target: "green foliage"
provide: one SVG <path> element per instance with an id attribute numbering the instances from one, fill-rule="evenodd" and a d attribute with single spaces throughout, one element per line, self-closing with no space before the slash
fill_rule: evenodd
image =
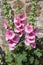
<path id="1" fill-rule="evenodd" d="M 20 5 L 20 0 L 17 0 L 16 5 L 17 6 L 16 15 L 20 14 L 23 10 L 20 6 L 19 3 Z"/>
<path id="2" fill-rule="evenodd" d="M 36 58 L 35 61 L 35 65 L 39 65 L 39 62 Z"/>
<path id="3" fill-rule="evenodd" d="M 23 54 L 17 54 L 16 57 L 16 64 L 21 65 L 22 65 L 22 61 L 26 61 L 27 59 L 26 55 L 27 56 L 26 52 L 21 53 Z"/>
<path id="4" fill-rule="evenodd" d="M 5 61 L 9 63 L 13 60 L 12 59 L 11 53 L 8 53 L 5 58 L 7 60 Z"/>
<path id="5" fill-rule="evenodd" d="M 34 57 L 31 56 L 29 59 L 30 64 L 33 64 L 34 60 Z"/>
<path id="6" fill-rule="evenodd" d="M 9 4 L 8 5 L 7 0 L 3 0 L 3 5 L 4 13 L 6 17 L 6 18 L 8 21 L 11 20 L 12 16 L 11 12 L 11 8 Z"/>
<path id="7" fill-rule="evenodd" d="M 13 17 L 14 15 L 10 6 L 11 5 L 7 3 L 7 0 L 3 0 L 2 3 L 3 1 L 3 12 L 4 10 L 5 17 L 7 20 L 9 25 L 12 26 L 13 30 L 14 28 L 15 27 L 13 22 L 11 21 L 13 21 Z"/>
<path id="8" fill-rule="evenodd" d="M 37 7 L 36 9 L 37 1 L 38 0 L 32 0 L 31 9 L 29 18 L 30 22 L 33 26 L 34 28 L 34 24 L 36 21 L 36 15 Z"/>
<path id="9" fill-rule="evenodd" d="M 38 60 L 42 55 L 42 53 L 41 53 L 39 48 L 35 47 L 37 48 L 33 49 L 32 50 L 31 46 L 25 46 L 23 42 L 24 42 L 24 36 L 20 39 L 19 44 L 16 45 L 18 46 L 16 46 L 14 51 L 9 52 L 8 47 L 7 48 L 8 51 L 6 52 L 8 52 L 5 57 L 5 59 L 8 64 L 6 65 L 39 65 L 39 60 Z M 14 24 L 12 22 L 13 15 L 11 13 L 11 8 L 9 4 L 8 4 L 6 0 L 3 0 L 4 14 L 5 12 L 6 18 L 9 22 L 9 23 L 14 29 Z M 36 14 L 35 13 L 37 9 L 36 8 L 37 0 L 32 0 L 32 4 L 31 7 L 32 5 L 31 10 L 29 20 L 31 21 L 33 26 L 34 26 L 34 23 L 32 23 L 36 21 Z M 18 8 L 17 12 L 18 11 L 17 13 L 19 14 L 21 12 L 21 8 Z M 37 42 L 38 44 L 38 39 Z M 17 3 L 17 5 L 18 5 L 18 4 Z"/>
<path id="10" fill-rule="evenodd" d="M 33 48 L 30 46 L 25 46 L 26 50 L 31 50 Z"/>
<path id="11" fill-rule="evenodd" d="M 34 59 L 34 57 L 31 56 L 29 60 L 31 65 L 32 63 L 33 65 Z"/>
<path id="12" fill-rule="evenodd" d="M 36 49 L 34 52 L 34 53 L 39 59 L 42 55 L 42 52 L 41 54 L 40 49 Z"/>

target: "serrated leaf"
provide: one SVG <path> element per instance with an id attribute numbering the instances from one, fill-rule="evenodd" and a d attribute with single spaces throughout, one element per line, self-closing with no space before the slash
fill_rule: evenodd
<path id="1" fill-rule="evenodd" d="M 16 59 L 15 59 L 17 64 L 20 65 L 22 65 L 22 61 L 27 61 L 27 56 L 26 58 L 27 55 L 25 51 L 24 50 L 22 54 L 20 53 L 16 55 Z"/>
<path id="2" fill-rule="evenodd" d="M 39 65 L 39 62 L 36 58 L 35 61 L 35 65 Z"/>
<path id="3" fill-rule="evenodd" d="M 7 62 L 11 62 L 12 60 L 11 54 L 10 53 L 5 57 L 6 61 Z"/>
<path id="4" fill-rule="evenodd" d="M 29 62 L 30 60 L 30 64 L 33 64 L 34 60 L 34 57 L 30 57 Z"/>
<path id="5" fill-rule="evenodd" d="M 42 55 L 42 54 L 39 49 L 36 49 L 34 52 L 34 54 L 40 58 Z"/>
<path id="6" fill-rule="evenodd" d="M 31 50 L 33 48 L 30 46 L 25 46 L 26 48 L 26 50 Z"/>

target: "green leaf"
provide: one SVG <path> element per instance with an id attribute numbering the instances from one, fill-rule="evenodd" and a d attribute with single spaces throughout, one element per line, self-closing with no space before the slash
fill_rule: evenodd
<path id="1" fill-rule="evenodd" d="M 33 48 L 30 46 L 25 46 L 26 48 L 26 50 L 31 50 Z"/>
<path id="2" fill-rule="evenodd" d="M 33 64 L 34 60 L 34 57 L 31 57 L 29 58 L 30 64 Z"/>
<path id="3" fill-rule="evenodd" d="M 27 56 L 26 58 L 27 55 L 25 51 L 23 51 L 22 55 L 21 53 L 17 54 L 15 58 L 16 62 L 16 64 L 21 65 L 22 65 L 22 61 L 27 61 Z"/>
<path id="4" fill-rule="evenodd" d="M 42 55 L 42 54 L 39 49 L 36 49 L 34 52 L 35 55 L 38 56 L 39 59 Z"/>
<path id="5" fill-rule="evenodd" d="M 6 60 L 6 62 L 11 62 L 12 60 L 11 53 L 7 54 L 5 58 Z"/>
<path id="6" fill-rule="evenodd" d="M 36 58 L 35 61 L 35 65 L 39 65 L 39 62 Z"/>

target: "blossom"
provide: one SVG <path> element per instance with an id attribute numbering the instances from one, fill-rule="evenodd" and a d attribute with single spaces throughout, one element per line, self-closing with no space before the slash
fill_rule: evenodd
<path id="1" fill-rule="evenodd" d="M 32 48 L 35 48 L 36 47 L 35 38 L 38 32 L 38 29 L 37 28 L 33 29 L 34 28 L 30 25 L 28 23 L 25 27 L 25 41 L 24 42 L 26 46 L 30 46 L 30 44 Z"/>
<path id="2" fill-rule="evenodd" d="M 20 27 L 20 26 L 25 24 L 26 16 L 24 14 L 20 14 L 20 15 L 14 17 L 14 24 L 16 27 Z"/>
<path id="3" fill-rule="evenodd" d="M 34 49 L 34 46 L 32 46 L 34 44 L 35 46 L 34 42 L 35 44 L 35 37 L 31 32 L 30 34 L 26 34 L 25 37 L 25 41 L 24 42 L 26 46 L 30 46 L 30 44 Z"/>
<path id="4" fill-rule="evenodd" d="M 36 43 L 34 43 L 32 44 L 31 45 L 32 48 L 36 48 Z"/>
<path id="5" fill-rule="evenodd" d="M 21 13 L 19 16 L 19 17 L 21 21 L 21 23 L 23 23 L 24 25 L 26 18 L 26 16 L 25 15 Z"/>
<path id="6" fill-rule="evenodd" d="M 21 25 L 20 27 L 16 27 L 14 30 L 14 32 L 18 33 L 21 38 L 24 33 L 24 26 Z"/>
<path id="7" fill-rule="evenodd" d="M 19 26 L 21 27 L 17 27 L 13 30 L 18 33 L 23 31 L 24 30 L 24 26 Z"/>
<path id="8" fill-rule="evenodd" d="M 4 26 L 6 30 L 8 28 L 8 24 L 6 20 L 4 20 Z"/>
<path id="9" fill-rule="evenodd" d="M 25 32 L 27 33 L 31 33 L 33 30 L 32 26 L 28 24 L 25 26 Z"/>
<path id="10" fill-rule="evenodd" d="M 20 14 L 19 16 L 15 17 L 14 16 L 14 21 L 15 27 L 14 32 L 18 33 L 21 38 L 24 33 L 24 27 L 26 18 L 24 14 Z"/>
<path id="11" fill-rule="evenodd" d="M 14 16 L 14 24 L 16 27 L 20 27 L 21 26 L 20 23 L 20 18 L 16 16 L 15 18 Z"/>
<path id="12" fill-rule="evenodd" d="M 31 46 L 32 48 L 36 48 L 35 38 L 36 38 L 38 32 L 38 28 L 33 28 L 32 25 L 29 24 L 27 20 L 26 22 L 26 16 L 25 15 L 21 13 L 22 14 L 18 14 L 20 15 L 14 17 L 14 22 L 13 22 L 15 26 L 15 28 L 11 30 L 12 26 L 8 25 L 8 24 L 5 19 L 4 26 L 6 30 L 6 40 L 8 44 L 10 50 L 14 50 L 16 45 L 17 45 L 20 40 L 20 39 L 23 35 L 24 33 L 25 38 L 24 42 L 26 46 Z"/>
<path id="13" fill-rule="evenodd" d="M 18 34 L 16 34 L 13 39 L 9 40 L 8 41 L 8 45 L 10 50 L 14 50 L 16 45 L 17 45 L 18 41 L 19 43 L 20 38 Z"/>
<path id="14" fill-rule="evenodd" d="M 15 34 L 12 30 L 8 30 L 7 28 L 6 33 L 6 40 L 8 40 L 14 38 Z"/>
<path id="15" fill-rule="evenodd" d="M 7 42 L 8 46 L 9 46 L 9 50 L 14 50 L 15 44 L 16 43 L 12 43 L 14 42 L 10 40 L 10 41 Z"/>
<path id="16" fill-rule="evenodd" d="M 39 30 L 40 29 L 36 28 L 33 30 L 33 33 L 36 37 L 37 35 L 37 34 Z"/>

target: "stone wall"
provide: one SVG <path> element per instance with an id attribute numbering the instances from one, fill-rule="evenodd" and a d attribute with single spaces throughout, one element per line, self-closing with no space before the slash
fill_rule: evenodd
<path id="1" fill-rule="evenodd" d="M 39 12 L 37 12 L 37 18 L 38 22 L 37 20 L 37 25 L 40 30 L 38 34 L 39 37 L 43 37 L 43 0 L 36 0 L 38 1 L 37 6 L 37 7 L 39 10 Z M 2 4 L 2 0 L 0 0 L 0 44 L 2 44 L 4 40 L 4 34 L 5 32 L 4 31 L 3 22 L 4 14 L 3 16 Z M 29 16 L 28 12 L 30 12 L 31 5 L 31 1 L 33 0 L 20 0 L 20 4 L 19 4 L 21 8 L 22 8 L 24 13 L 28 16 Z M 17 11 L 17 5 L 16 4 L 18 0 L 7 0 L 7 1 L 11 6 L 12 9 L 15 15 L 16 11 L 17 13 L 16 9 Z"/>
<path id="2" fill-rule="evenodd" d="M 0 0 L 0 46 L 3 42 L 3 15 L 1 15 L 2 9 L 2 0 Z"/>

